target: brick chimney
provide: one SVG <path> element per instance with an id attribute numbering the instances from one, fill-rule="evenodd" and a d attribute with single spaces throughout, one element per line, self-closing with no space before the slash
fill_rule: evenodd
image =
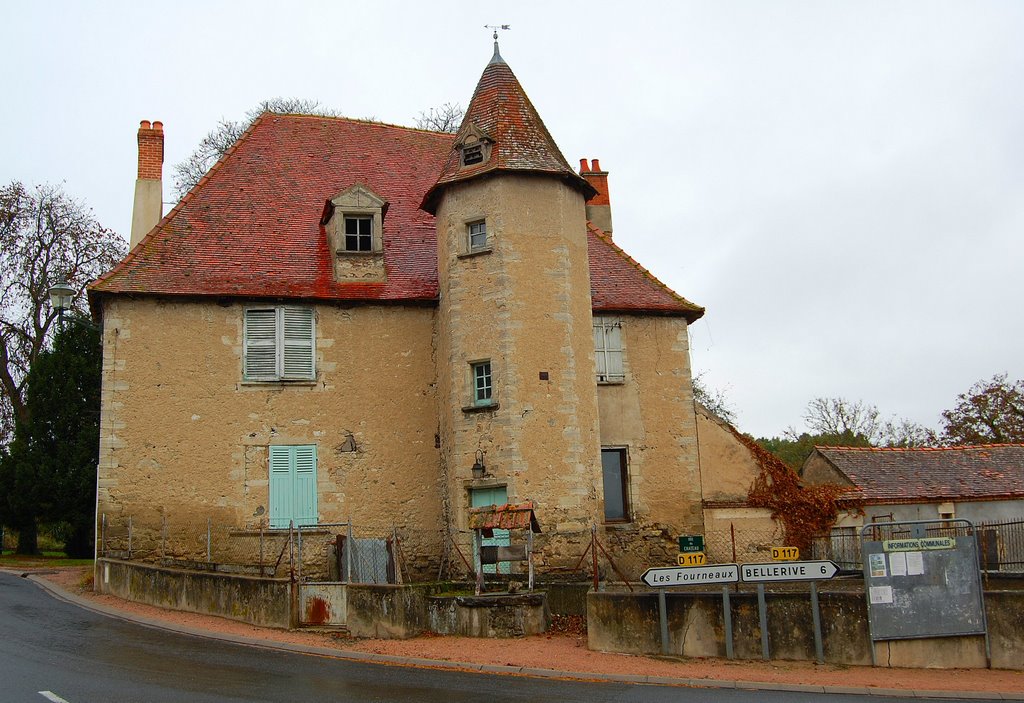
<path id="1" fill-rule="evenodd" d="M 612 220 L 608 184 L 608 172 L 602 171 L 598 159 L 593 159 L 590 165 L 585 157 L 580 162 L 580 174 L 598 193 L 586 201 L 586 218 L 611 237 L 612 231 Z"/>
<path id="2" fill-rule="evenodd" d="M 142 120 L 138 132 L 138 173 L 136 182 L 130 241 L 130 247 L 134 248 L 162 218 L 162 169 L 164 154 L 164 135 L 162 122 L 157 121 L 151 122 Z"/>

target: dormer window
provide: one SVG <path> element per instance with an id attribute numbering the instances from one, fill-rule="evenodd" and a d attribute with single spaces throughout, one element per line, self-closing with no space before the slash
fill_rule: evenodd
<path id="1" fill-rule="evenodd" d="M 481 144 L 477 144 L 463 147 L 462 158 L 463 165 L 466 166 L 477 164 L 483 162 L 483 148 Z"/>
<path id="2" fill-rule="evenodd" d="M 344 216 L 344 223 L 345 231 L 344 250 L 351 252 L 368 252 L 373 251 L 373 218 L 369 216 Z"/>
<path id="3" fill-rule="evenodd" d="M 460 153 L 460 164 L 462 168 L 478 165 L 488 161 L 494 140 L 471 122 L 458 137 L 455 147 Z"/>
<path id="4" fill-rule="evenodd" d="M 338 257 L 356 254 L 368 254 L 381 253 L 383 249 L 383 222 L 387 209 L 387 202 L 363 184 L 355 184 L 335 196 L 328 201 L 321 221 L 326 231 L 332 252 Z"/>

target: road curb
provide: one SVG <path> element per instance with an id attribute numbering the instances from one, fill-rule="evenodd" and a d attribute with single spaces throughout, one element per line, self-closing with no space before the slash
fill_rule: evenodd
<path id="1" fill-rule="evenodd" d="M 958 698 L 974 700 L 1024 700 L 1024 694 L 993 692 L 955 691 L 923 691 L 904 689 L 882 689 L 863 687 L 826 686 L 749 681 L 739 681 L 566 671 L 516 666 L 459 662 L 340 650 L 330 648 L 264 640 L 250 637 L 214 632 L 126 613 L 116 608 L 97 603 L 73 593 L 33 572 L 12 572 L 32 582 L 56 598 L 93 612 L 160 630 L 265 649 L 278 650 L 355 662 L 493 674 L 525 676 L 535 678 L 649 685 L 663 685 L 693 688 L 759 690 L 781 692 L 859 695 L 873 697 L 884 696 L 913 699 L 939 699 Z"/>

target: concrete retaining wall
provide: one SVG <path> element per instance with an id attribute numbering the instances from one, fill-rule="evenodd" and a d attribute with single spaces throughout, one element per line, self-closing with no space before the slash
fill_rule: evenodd
<path id="1" fill-rule="evenodd" d="M 657 593 L 592 593 L 588 594 L 588 645 L 593 650 L 642 654 L 661 654 Z M 670 653 L 683 656 L 726 657 L 722 593 L 671 593 L 666 593 Z M 865 599 L 863 593 L 829 592 L 819 594 L 825 661 L 847 665 L 870 665 L 872 661 Z M 976 636 L 876 642 L 877 665 L 894 667 L 977 668 L 986 667 L 984 637 Z M 814 660 L 815 652 L 809 593 L 767 593 L 770 652 L 772 659 Z M 1024 670 L 1024 591 L 985 592 L 994 668 Z M 761 659 L 762 652 L 756 593 L 730 593 L 735 657 L 742 659 Z"/>
<path id="2" fill-rule="evenodd" d="M 288 628 L 294 626 L 291 583 L 286 579 L 273 579 L 231 574 L 176 569 L 108 559 L 97 559 L 95 569 L 94 587 L 97 592 L 113 595 L 124 599 L 176 610 L 216 615 L 268 627 Z"/>

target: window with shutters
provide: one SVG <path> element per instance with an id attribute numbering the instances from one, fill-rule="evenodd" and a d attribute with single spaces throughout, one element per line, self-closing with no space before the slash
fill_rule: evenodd
<path id="1" fill-rule="evenodd" d="M 593 322 L 596 368 L 596 375 L 598 383 L 622 383 L 625 378 L 623 359 L 622 328 L 621 319 L 608 317 L 594 317 Z"/>
<path id="2" fill-rule="evenodd" d="M 275 306 L 258 308 L 246 308 L 244 315 L 244 379 L 253 381 L 315 380 L 315 329 L 313 308 L 304 307 Z"/>
<path id="3" fill-rule="evenodd" d="M 283 528 L 313 525 L 318 524 L 317 489 L 317 453 L 315 445 L 294 445 L 290 446 L 269 446 L 269 516 L 271 528 Z"/>

